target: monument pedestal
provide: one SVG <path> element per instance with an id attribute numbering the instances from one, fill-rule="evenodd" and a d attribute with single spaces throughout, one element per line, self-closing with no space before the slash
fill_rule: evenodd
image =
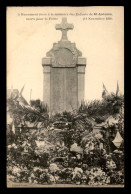
<path id="1" fill-rule="evenodd" d="M 53 44 L 53 48 L 48 52 L 47 51 L 46 57 L 42 59 L 43 70 L 44 76 L 44 87 L 43 100 L 44 104 L 47 104 L 49 111 L 51 114 L 60 113 L 64 111 L 72 111 L 76 109 L 80 106 L 82 100 L 84 100 L 84 83 L 85 75 L 86 59 L 81 57 L 82 53 L 77 49 L 75 43 L 72 43 L 68 40 L 65 32 L 68 30 L 73 28 L 72 24 L 68 25 L 65 18 L 63 18 L 63 22 L 60 27 L 60 25 L 56 25 L 56 29 L 60 29 L 62 32 L 62 37 L 61 41 L 58 42 Z"/>

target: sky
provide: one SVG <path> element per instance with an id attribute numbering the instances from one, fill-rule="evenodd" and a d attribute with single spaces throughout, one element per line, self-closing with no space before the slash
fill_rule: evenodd
<path id="1" fill-rule="evenodd" d="M 85 100 L 101 99 L 101 96 L 103 87 L 102 83 L 104 83 L 109 92 L 116 92 L 117 82 L 118 81 L 121 93 L 124 93 L 124 8 L 115 6 L 97 7 L 92 6 L 92 7 L 21 7 L 8 7 L 7 10 L 7 82 L 7 88 L 21 89 L 25 83 L 25 86 L 23 91 L 23 95 L 28 102 L 30 99 L 30 92 L 32 88 L 31 99 L 43 99 L 43 75 L 42 58 L 46 56 L 46 54 L 52 47 L 54 43 L 58 42 L 61 38 L 61 31 L 55 30 L 55 24 L 61 23 L 62 15 L 67 18 L 67 23 L 73 23 L 75 29 L 68 31 L 67 35 L 70 42 L 76 43 L 76 48 L 82 52 L 82 57 L 85 57 L 87 60 L 85 76 Z"/>

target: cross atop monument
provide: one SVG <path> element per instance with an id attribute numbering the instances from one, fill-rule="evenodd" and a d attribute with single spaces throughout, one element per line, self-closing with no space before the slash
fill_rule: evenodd
<path id="1" fill-rule="evenodd" d="M 53 43 L 53 47 L 46 53 L 46 57 L 42 58 L 42 63 L 44 76 L 43 83 L 43 105 L 47 104 L 47 109 L 49 112 L 49 116 L 53 115 L 57 113 L 62 113 L 66 111 L 68 112 L 72 112 L 72 108 L 74 110 L 78 110 L 80 106 L 84 99 L 85 81 L 85 75 L 86 59 L 82 57 L 82 53 L 76 48 L 76 44 L 74 42 L 68 41 L 67 36 L 67 32 L 68 30 L 72 30 L 74 28 L 73 24 L 68 24 L 67 20 L 66 18 L 62 18 L 62 20 L 59 24 L 55 25 L 55 29 L 61 31 L 62 35 L 61 40 L 56 43 Z"/>
<path id="2" fill-rule="evenodd" d="M 61 30 L 62 32 L 62 36 L 61 41 L 65 41 L 68 40 L 67 36 L 67 32 L 68 30 L 72 30 L 74 28 L 73 24 L 71 24 L 67 23 L 67 18 L 62 18 L 62 20 L 61 24 L 56 24 L 55 28 L 57 29 L 55 30 Z"/>

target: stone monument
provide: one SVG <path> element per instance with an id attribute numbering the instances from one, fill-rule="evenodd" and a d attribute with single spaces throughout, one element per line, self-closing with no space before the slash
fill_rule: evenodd
<path id="1" fill-rule="evenodd" d="M 56 30 L 61 30 L 62 34 L 61 40 L 57 43 L 53 43 L 53 48 L 48 52 L 46 53 L 46 57 L 42 58 L 42 63 L 44 76 L 43 85 L 44 90 L 43 91 L 43 100 L 44 104 L 47 104 L 48 108 L 48 109 L 51 114 L 60 113 L 64 111 L 72 111 L 76 109 L 80 106 L 82 100 L 84 100 L 84 87 L 85 76 L 86 58 L 82 58 L 82 53 L 77 49 L 75 43 L 71 43 L 68 39 L 67 36 L 67 32 L 68 30 L 72 30 L 74 28 L 73 24 L 68 24 L 66 18 L 62 18 L 62 23 L 55 26 Z"/>

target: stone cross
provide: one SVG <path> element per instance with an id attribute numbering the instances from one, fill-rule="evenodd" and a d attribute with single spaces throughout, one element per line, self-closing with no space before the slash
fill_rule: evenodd
<path id="1" fill-rule="evenodd" d="M 67 36 L 67 32 L 68 30 L 72 30 L 74 28 L 73 24 L 71 24 L 67 23 L 67 18 L 62 18 L 62 20 L 61 24 L 56 24 L 55 28 L 57 29 L 55 30 L 61 30 L 62 32 L 62 36 L 61 41 L 65 41 L 68 40 Z"/>
<path id="2" fill-rule="evenodd" d="M 76 48 L 76 44 L 71 42 L 72 41 L 68 41 L 67 36 L 67 32 L 68 30 L 72 30 L 74 28 L 73 24 L 68 24 L 66 18 L 62 18 L 62 22 L 59 24 L 55 25 L 56 30 L 61 30 L 62 34 L 61 40 L 56 43 L 53 43 L 53 45 L 52 49 L 47 52 L 45 57 L 42 60 L 43 71 L 44 75 L 43 86 L 43 106 L 47 105 L 47 108 L 50 116 L 55 114 L 57 113 L 61 113 L 65 111 L 70 112 L 72 112 L 72 110 L 78 110 L 79 106 L 80 106 L 84 99 L 85 81 L 85 75 L 86 59 L 82 57 L 82 53 Z"/>

